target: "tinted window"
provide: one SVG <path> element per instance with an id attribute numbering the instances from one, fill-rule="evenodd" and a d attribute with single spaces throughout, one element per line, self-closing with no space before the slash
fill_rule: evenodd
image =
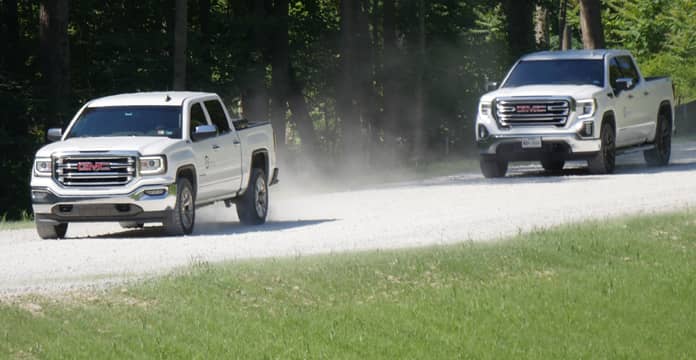
<path id="1" fill-rule="evenodd" d="M 180 107 L 166 106 L 130 107 L 106 107 L 88 108 L 84 110 L 76 121 L 69 133 L 68 138 L 79 137 L 122 136 L 158 136 L 174 138 L 181 138 L 181 112 Z"/>
<path id="2" fill-rule="evenodd" d="M 208 125 L 204 112 L 200 103 L 195 103 L 197 104 L 192 105 L 190 112 L 190 134 L 194 134 L 196 126 Z"/>
<path id="3" fill-rule="evenodd" d="M 638 72 L 631 58 L 627 56 L 623 56 L 616 58 L 621 69 L 623 76 L 629 78 L 633 79 L 633 84 L 637 84 L 639 80 Z"/>
<path id="4" fill-rule="evenodd" d="M 621 69 L 618 62 L 616 58 L 613 58 L 610 62 L 609 68 L 610 76 L 610 84 L 613 89 L 617 89 L 617 79 L 618 79 L 624 76 L 622 73 Z"/>
<path id="5" fill-rule="evenodd" d="M 518 63 L 503 86 L 504 87 L 513 87 L 530 85 L 566 84 L 579 85 L 594 85 L 602 87 L 604 84 L 604 68 L 602 60 L 536 60 L 532 61 L 522 61 Z"/>
<path id="6" fill-rule="evenodd" d="M 216 100 L 210 100 L 205 102 L 205 106 L 207 110 L 213 124 L 217 126 L 218 130 L 222 133 L 225 133 L 230 131 L 229 123 L 228 122 L 224 111 L 220 101 Z"/>

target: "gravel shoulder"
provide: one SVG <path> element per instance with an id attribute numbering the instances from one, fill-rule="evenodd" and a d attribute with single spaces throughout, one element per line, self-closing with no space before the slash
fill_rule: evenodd
<path id="1" fill-rule="evenodd" d="M 216 262 L 228 260 L 310 255 L 340 252 L 413 247 L 469 241 L 489 241 L 517 233 L 564 223 L 641 213 L 664 212 L 696 206 L 696 141 L 684 141 L 674 144 L 672 164 L 667 168 L 651 169 L 643 165 L 642 154 L 633 154 L 620 158 L 617 174 L 608 176 L 588 175 L 580 164 L 573 164 L 562 175 L 548 176 L 536 165 L 513 166 L 511 177 L 493 181 L 485 180 L 476 172 L 353 191 L 313 194 L 297 189 L 285 188 L 282 181 L 271 193 L 270 223 L 259 227 L 246 227 L 238 224 L 235 211 L 218 205 L 200 209 L 194 235 L 182 237 L 165 237 L 154 227 L 136 231 L 125 231 L 116 224 L 70 224 L 67 240 L 41 241 L 33 229 L 0 231 L 0 294 L 9 295 L 30 292 L 50 292 L 105 285 L 163 274 L 177 267 L 200 261 Z"/>

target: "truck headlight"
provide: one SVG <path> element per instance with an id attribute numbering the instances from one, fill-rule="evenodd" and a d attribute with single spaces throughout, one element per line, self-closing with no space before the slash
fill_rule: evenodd
<path id="1" fill-rule="evenodd" d="M 50 176 L 52 172 L 52 160 L 49 158 L 36 158 L 34 164 L 34 172 L 36 176 Z"/>
<path id="2" fill-rule="evenodd" d="M 152 175 L 161 174 L 166 171 L 166 158 L 163 156 L 146 156 L 144 157 L 140 157 L 139 162 L 139 170 L 140 174 L 145 175 Z"/>
<path id="3" fill-rule="evenodd" d="M 587 100 L 583 100 L 577 101 L 576 106 L 576 111 L 580 119 L 590 118 L 594 116 L 596 109 L 596 99 L 589 99 Z"/>
<path id="4" fill-rule="evenodd" d="M 489 116 L 491 111 L 491 104 L 489 103 L 481 103 L 479 107 L 480 111 L 479 109 L 481 115 Z"/>

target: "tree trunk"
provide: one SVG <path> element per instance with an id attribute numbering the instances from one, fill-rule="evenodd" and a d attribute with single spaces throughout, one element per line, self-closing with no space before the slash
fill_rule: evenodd
<path id="1" fill-rule="evenodd" d="M 549 49 L 549 40 L 548 17 L 548 9 L 541 5 L 537 5 L 535 12 L 535 39 L 536 45 L 538 49 Z"/>
<path id="2" fill-rule="evenodd" d="M 312 120 L 309 113 L 309 107 L 302 91 L 304 86 L 301 83 L 297 78 L 295 73 L 290 65 L 288 74 L 289 86 L 289 91 L 288 102 L 289 102 L 293 120 L 297 126 L 298 132 L 303 145 L 303 150 L 307 151 L 310 155 L 314 155 L 317 149 L 317 141 Z"/>
<path id="3" fill-rule="evenodd" d="M 211 72 L 212 60 L 210 45 L 210 12 L 211 4 L 210 0 L 199 0 L 199 19 L 200 25 L 202 62 L 201 67 L 205 70 L 206 84 L 210 83 L 212 80 Z"/>
<path id="4" fill-rule="evenodd" d="M 567 23 L 567 0 L 561 0 L 560 7 L 559 29 L 560 45 L 560 49 L 564 51 L 572 48 L 571 39 L 570 29 Z"/>
<path id="5" fill-rule="evenodd" d="M 187 38 L 187 26 L 188 15 L 187 0 L 176 0 L 174 45 L 174 73 L 173 86 L 174 90 L 185 90 L 186 86 Z"/>
<path id="6" fill-rule="evenodd" d="M 415 99 L 414 118 L 412 126 L 413 132 L 413 146 L 412 150 L 417 166 L 419 161 L 423 158 L 425 149 L 424 142 L 424 130 L 426 125 L 424 117 L 425 95 L 424 87 L 425 77 L 425 56 L 426 52 L 425 47 L 425 16 L 426 18 L 424 0 L 418 0 L 418 20 L 419 24 L 418 29 L 417 59 L 416 70 L 416 80 Z"/>
<path id="7" fill-rule="evenodd" d="M 359 119 L 355 110 L 355 88 L 353 76 L 355 64 L 354 63 L 354 45 L 355 17 L 353 11 L 354 7 L 352 2 L 360 0 L 340 0 L 340 56 L 341 62 L 340 69 L 340 76 L 337 87 L 337 107 L 338 113 L 341 123 L 341 136 L 343 152 L 342 156 L 346 157 L 356 149 L 359 142 L 359 136 L 360 124 Z"/>
<path id="8" fill-rule="evenodd" d="M 401 58 L 398 56 L 395 0 L 383 0 L 383 43 L 382 74 L 384 91 L 383 92 L 384 114 L 383 129 L 385 136 L 386 146 L 393 148 L 396 146 L 397 138 L 402 135 L 398 126 L 399 112 L 399 85 L 398 80 L 401 69 L 400 62 Z"/>
<path id="9" fill-rule="evenodd" d="M 243 112 L 245 117 L 252 120 L 267 120 L 269 115 L 268 112 L 268 93 L 265 82 L 266 74 L 266 57 L 268 50 L 268 35 L 265 22 L 267 14 L 264 1 L 257 0 L 252 2 L 252 34 L 251 38 L 255 46 L 251 54 L 250 66 L 246 81 L 246 85 L 242 95 Z"/>
<path id="10" fill-rule="evenodd" d="M 19 44 L 19 20 L 17 0 L 5 0 L 2 2 L 3 8 L 3 19 L 6 26 L 6 31 L 4 35 L 2 47 L 4 50 L 2 55 L 0 55 L 0 63 L 7 65 L 9 70 L 12 72 L 18 71 L 21 64 L 21 57 L 16 54 L 15 52 Z"/>
<path id="11" fill-rule="evenodd" d="M 535 8 L 535 0 L 504 0 L 503 7 L 507 20 L 507 30 L 509 42 L 510 55 L 514 61 L 524 54 L 529 52 L 535 49 L 533 16 Z"/>
<path id="12" fill-rule="evenodd" d="M 601 49 L 605 47 L 603 30 L 601 18 L 601 4 L 600 0 L 579 0 L 580 8 L 580 22 L 584 49 Z"/>
<path id="13" fill-rule="evenodd" d="M 271 119 L 276 136 L 280 147 L 285 146 L 286 136 L 286 116 L 288 91 L 289 71 L 289 47 L 288 22 L 289 0 L 276 0 L 273 11 L 275 26 L 272 38 L 272 76 L 271 93 L 272 97 L 271 106 Z"/>
<path id="14" fill-rule="evenodd" d="M 40 2 L 39 17 L 40 27 L 39 31 L 43 73 L 48 89 L 48 119 L 44 122 L 49 126 L 61 126 L 69 119 L 70 89 L 70 59 L 68 30 L 69 10 L 69 0 L 46 0 Z"/>

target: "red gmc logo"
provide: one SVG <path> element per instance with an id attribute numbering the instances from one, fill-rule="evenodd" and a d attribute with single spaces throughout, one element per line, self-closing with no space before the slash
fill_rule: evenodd
<path id="1" fill-rule="evenodd" d="M 77 170 L 80 172 L 89 172 L 106 171 L 111 170 L 111 169 L 106 162 L 90 162 L 84 161 L 86 162 L 78 162 L 77 165 Z"/>
<path id="2" fill-rule="evenodd" d="M 519 113 L 543 113 L 547 111 L 547 109 L 545 105 L 517 105 L 516 108 L 516 112 Z"/>

